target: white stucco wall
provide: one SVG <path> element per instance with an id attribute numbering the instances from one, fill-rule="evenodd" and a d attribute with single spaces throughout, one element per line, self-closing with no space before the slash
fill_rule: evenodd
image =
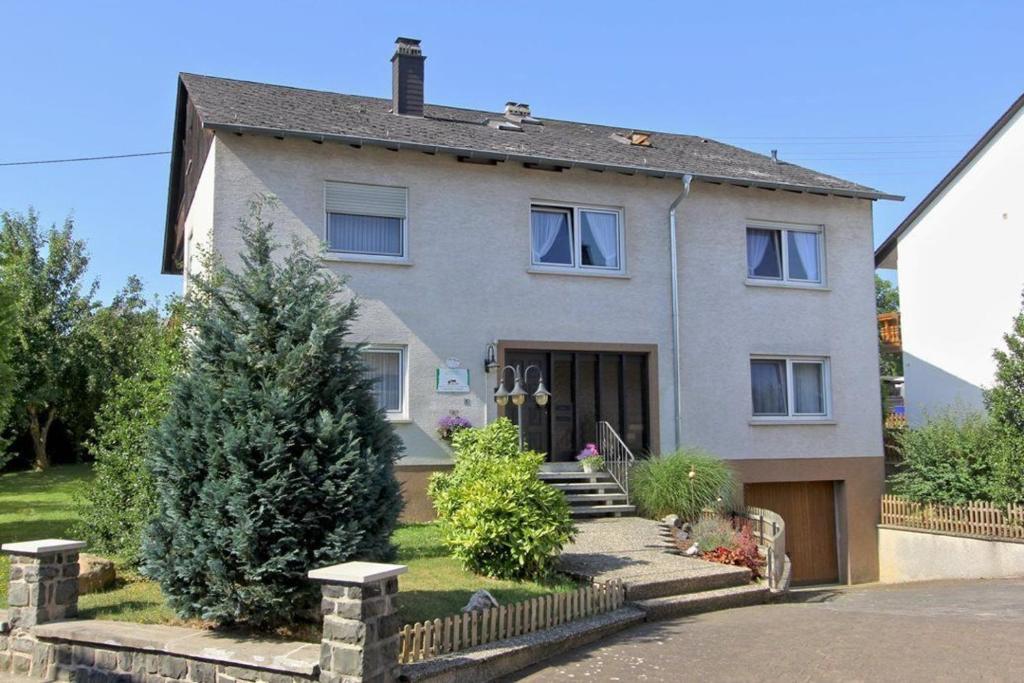
<path id="1" fill-rule="evenodd" d="M 483 374 L 484 347 L 495 340 L 654 344 L 658 346 L 659 434 L 662 451 L 674 444 L 667 210 L 681 187 L 680 181 L 578 170 L 555 173 L 523 169 L 516 165 L 485 166 L 460 163 L 450 157 L 249 136 L 218 137 L 214 246 L 231 263 L 240 243 L 234 226 L 254 192 L 271 192 L 281 201 L 272 214 L 284 243 L 296 234 L 312 243 L 319 239 L 324 224 L 323 184 L 326 179 L 408 187 L 409 266 L 332 262 L 327 267 L 350 276 L 350 286 L 363 302 L 355 337 L 371 343 L 408 345 L 411 421 L 397 426 L 407 448 L 406 465 L 447 462 L 447 452 L 434 435 L 434 422 L 453 408 L 478 424 L 496 414 L 490 395 L 496 380 Z M 871 210 L 870 202 L 695 183 L 679 214 L 680 232 L 684 441 L 729 458 L 880 456 L 881 452 L 872 279 Z M 621 207 L 624 214 L 627 279 L 530 273 L 529 214 L 531 202 L 542 200 Z M 749 359 L 751 353 L 826 355 L 831 357 L 834 423 L 821 425 L 751 426 Z M 747 286 L 745 228 L 749 220 L 775 220 L 826 226 L 828 292 Z M 449 357 L 458 357 L 471 372 L 471 395 L 442 395 L 434 391 L 434 370 Z"/>
<path id="2" fill-rule="evenodd" d="M 879 581 L 888 583 L 949 579 L 1010 578 L 1024 576 L 1024 542 L 998 541 L 888 528 L 879 528 Z"/>
<path id="3" fill-rule="evenodd" d="M 992 384 L 994 370 L 993 349 L 1004 346 L 1002 339 L 1020 308 L 1024 276 L 1024 194 L 1020 187 L 1024 172 L 1024 113 L 1019 113 L 897 243 L 907 415 L 912 425 L 920 424 L 927 415 L 951 407 L 958 410 L 983 410 L 981 389 Z"/>
<path id="4" fill-rule="evenodd" d="M 201 271 L 203 255 L 211 250 L 214 224 L 215 184 L 217 156 L 217 145 L 213 144 L 210 149 L 188 211 L 185 218 L 184 230 L 185 234 L 184 259 L 184 284 L 187 289 L 189 277 Z"/>

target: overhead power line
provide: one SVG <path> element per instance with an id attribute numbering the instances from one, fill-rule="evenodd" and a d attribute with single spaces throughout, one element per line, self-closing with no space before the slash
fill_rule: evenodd
<path id="1" fill-rule="evenodd" d="M 166 155 L 170 154 L 170 151 L 162 151 L 158 152 L 150 152 L 109 155 L 58 159 L 38 160 L 22 161 L 0 162 L 0 167 L 36 165 L 66 163 L 130 158 Z"/>

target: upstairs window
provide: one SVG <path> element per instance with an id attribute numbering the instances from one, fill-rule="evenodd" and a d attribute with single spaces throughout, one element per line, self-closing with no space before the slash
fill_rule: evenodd
<path id="1" fill-rule="evenodd" d="M 823 282 L 821 265 L 823 261 L 822 236 L 820 228 L 787 228 L 747 227 L 747 250 L 748 278 L 762 280 L 771 280 L 802 284 L 819 284 Z"/>
<path id="2" fill-rule="evenodd" d="M 534 205 L 531 210 L 531 231 L 532 265 L 564 269 L 622 271 L 622 230 L 621 213 L 615 210 L 579 207 L 544 206 Z"/>
<path id="3" fill-rule="evenodd" d="M 329 252 L 363 257 L 373 260 L 393 260 L 406 258 L 406 230 L 407 192 L 405 188 L 328 181 L 325 188 L 326 226 L 325 240 Z"/>
<path id="4" fill-rule="evenodd" d="M 757 357 L 750 360 L 753 414 L 754 418 L 826 418 L 829 414 L 828 362 L 823 358 L 765 358 Z"/>

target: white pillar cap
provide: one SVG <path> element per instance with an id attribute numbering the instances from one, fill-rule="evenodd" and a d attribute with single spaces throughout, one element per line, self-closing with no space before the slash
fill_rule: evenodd
<path id="1" fill-rule="evenodd" d="M 381 581 L 407 572 L 408 567 L 404 565 L 355 561 L 325 567 L 313 570 L 308 573 L 309 578 L 313 580 L 328 583 L 339 583 L 363 585 Z"/>
<path id="2" fill-rule="evenodd" d="M 85 548 L 87 544 L 82 541 L 62 539 L 42 539 L 44 540 L 29 541 L 3 544 L 0 548 L 4 553 L 10 554 L 36 556 L 45 555 L 61 552 L 77 551 Z"/>

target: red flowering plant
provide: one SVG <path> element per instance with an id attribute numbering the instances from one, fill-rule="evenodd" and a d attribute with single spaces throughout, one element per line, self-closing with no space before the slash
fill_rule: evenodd
<path id="1" fill-rule="evenodd" d="M 747 567 L 751 572 L 753 580 L 761 576 L 761 568 L 764 564 L 759 552 L 757 544 L 754 538 L 749 524 L 743 524 L 740 530 L 736 532 L 732 541 L 728 547 L 721 545 L 701 553 L 702 559 L 723 564 Z"/>

